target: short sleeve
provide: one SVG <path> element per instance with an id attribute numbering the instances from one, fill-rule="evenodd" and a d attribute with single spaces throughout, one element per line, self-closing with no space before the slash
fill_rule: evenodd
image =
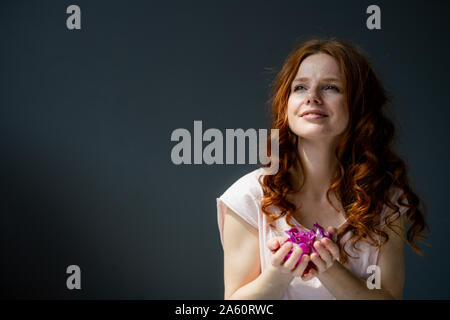
<path id="1" fill-rule="evenodd" d="M 227 207 L 229 208 L 237 214 L 254 228 L 258 229 L 258 224 L 259 220 L 258 215 L 259 210 L 258 207 L 258 202 L 255 198 L 259 185 L 257 178 L 256 171 L 254 171 L 242 177 L 234 183 L 218 198 L 216 198 L 217 208 L 217 218 L 221 242 L 223 247 L 223 228 L 224 218 Z"/>
<path id="2" fill-rule="evenodd" d="M 388 217 L 392 212 L 393 210 L 386 205 L 383 211 L 381 216 L 380 223 L 381 228 L 382 228 L 391 222 L 397 220 L 401 215 L 405 214 L 408 209 L 408 207 L 404 205 L 400 204 L 400 197 L 403 193 L 402 189 L 398 188 L 394 188 L 392 192 L 393 196 L 391 198 L 392 203 L 397 206 L 399 207 L 399 212 L 398 212 L 390 217 Z M 409 204 L 406 198 L 402 203 Z M 388 219 L 386 222 L 387 217 L 388 218 Z"/>

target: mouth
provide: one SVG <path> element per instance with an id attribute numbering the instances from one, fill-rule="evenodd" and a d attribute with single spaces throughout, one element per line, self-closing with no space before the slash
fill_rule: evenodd
<path id="1" fill-rule="evenodd" d="M 318 110 L 310 110 L 303 112 L 300 116 L 300 117 L 305 118 L 312 119 L 328 117 L 328 115 L 322 111 Z"/>
<path id="2" fill-rule="evenodd" d="M 329 116 L 327 115 L 315 113 L 308 113 L 301 116 L 303 119 L 310 120 L 323 119 L 327 117 Z"/>

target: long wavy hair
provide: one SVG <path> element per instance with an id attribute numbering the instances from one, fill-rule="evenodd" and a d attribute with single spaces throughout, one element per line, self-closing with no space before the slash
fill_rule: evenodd
<path id="1" fill-rule="evenodd" d="M 290 93 L 291 84 L 302 61 L 311 54 L 325 53 L 335 58 L 343 76 L 344 90 L 349 112 L 349 124 L 346 131 L 335 150 L 338 165 L 338 169 L 326 194 L 328 202 L 338 211 L 333 205 L 329 196 L 331 192 L 335 192 L 344 209 L 347 220 L 337 231 L 337 243 L 340 247 L 340 261 L 345 264 L 349 256 L 345 249 L 345 244 L 352 239 L 353 248 L 360 239 L 380 248 L 389 240 L 388 234 L 379 228 L 381 214 L 385 205 L 392 209 L 387 218 L 387 227 L 391 228 L 392 217 L 399 212 L 399 207 L 391 201 L 390 189 L 395 186 L 403 191 L 397 202 L 408 208 L 406 214 L 407 219 L 410 224 L 406 239 L 403 235 L 399 234 L 419 255 L 424 255 L 415 242 L 420 238 L 427 239 L 422 234 L 425 228 L 429 230 L 424 213 L 418 206 L 423 203 L 410 187 L 405 163 L 392 149 L 395 131 L 394 123 L 382 111 L 391 101 L 371 67 L 364 51 L 355 45 L 338 38 L 327 39 L 315 39 L 304 41 L 293 48 L 273 81 L 269 101 L 272 111 L 272 129 L 278 129 L 279 154 L 277 158 L 271 157 L 271 161 L 278 161 L 279 171 L 273 175 L 262 175 L 259 180 L 263 191 L 261 206 L 263 213 L 269 217 L 270 227 L 279 218 L 286 216 L 286 222 L 292 227 L 291 218 L 297 208 L 295 204 L 287 200 L 287 195 L 301 190 L 295 188 L 292 182 L 300 178 L 293 176 L 294 168 L 300 168 L 303 175 L 303 168 L 297 148 L 298 138 L 288 127 L 287 104 Z M 349 231 L 353 235 L 341 246 L 341 240 Z M 272 134 L 267 141 L 269 156 L 271 143 Z M 280 210 L 277 214 L 269 209 L 273 206 Z M 373 235 L 382 236 L 380 243 Z M 263 167 L 270 167 L 270 162 Z"/>

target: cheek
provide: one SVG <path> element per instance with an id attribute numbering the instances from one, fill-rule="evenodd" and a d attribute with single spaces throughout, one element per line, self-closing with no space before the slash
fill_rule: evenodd
<path id="1" fill-rule="evenodd" d="M 301 108 L 304 103 L 305 99 L 304 95 L 298 94 L 300 93 L 291 93 L 287 101 L 287 108 L 290 114 L 296 114 L 300 108 Z"/>
<path id="2" fill-rule="evenodd" d="M 343 133 L 346 130 L 349 123 L 349 117 L 347 109 L 344 109 L 340 111 L 339 115 L 336 120 L 336 128 L 339 134 Z"/>
<path id="3" fill-rule="evenodd" d="M 342 125 L 346 125 L 348 123 L 349 119 L 348 107 L 347 106 L 345 101 L 343 100 L 339 100 L 334 104 L 335 108 L 333 108 L 334 110 L 333 114 L 334 113 L 336 117 L 336 121 L 342 124 Z"/>
<path id="4" fill-rule="evenodd" d="M 287 110 L 288 120 L 291 121 L 295 116 L 297 112 L 298 104 L 295 100 L 294 98 L 289 98 L 288 101 L 287 106 Z"/>

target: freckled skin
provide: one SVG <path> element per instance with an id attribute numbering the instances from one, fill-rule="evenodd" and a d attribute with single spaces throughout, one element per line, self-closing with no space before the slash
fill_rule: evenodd
<path id="1" fill-rule="evenodd" d="M 288 102 L 288 121 L 290 129 L 298 136 L 303 139 L 312 140 L 328 140 L 332 141 L 344 132 L 347 126 L 349 119 L 348 111 L 345 96 L 342 76 L 337 61 L 329 55 L 324 53 L 319 53 L 306 57 L 300 65 L 297 73 L 291 86 L 291 90 Z M 323 111 L 329 116 L 319 121 L 309 121 L 299 116 L 303 111 L 315 108 Z M 323 79 L 331 77 L 340 79 L 340 82 L 332 81 L 326 81 Z M 306 77 L 308 81 L 295 82 L 295 79 Z"/>

